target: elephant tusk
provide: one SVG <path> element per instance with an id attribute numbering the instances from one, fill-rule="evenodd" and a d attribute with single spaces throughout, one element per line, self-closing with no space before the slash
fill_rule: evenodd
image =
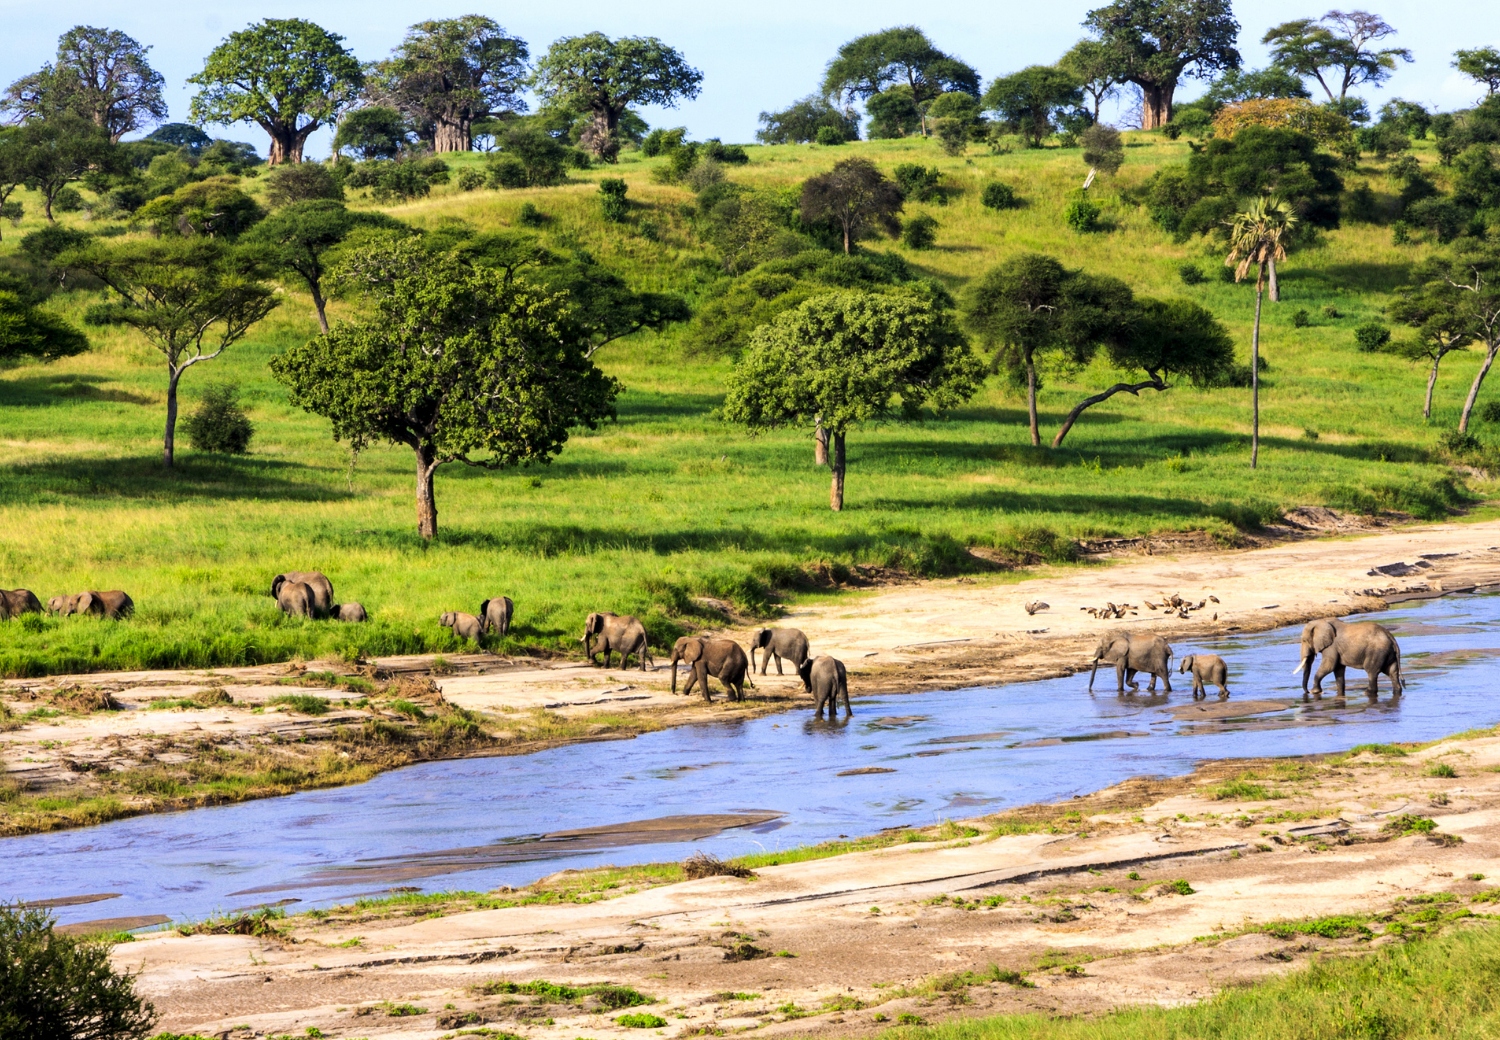
<path id="1" fill-rule="evenodd" d="M 1301 671 L 1308 662 L 1310 658 L 1310 655 L 1302 657 L 1294 667 L 1291 674 L 1296 674 Z"/>

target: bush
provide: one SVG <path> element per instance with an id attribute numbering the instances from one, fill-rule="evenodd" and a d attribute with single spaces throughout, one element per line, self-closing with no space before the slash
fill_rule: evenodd
<path id="1" fill-rule="evenodd" d="M 1185 263 L 1180 266 L 1178 271 L 1181 281 L 1187 285 L 1195 285 L 1203 283 L 1206 278 L 1201 269 L 1195 264 Z"/>
<path id="2" fill-rule="evenodd" d="M 628 216 L 627 185 L 623 179 L 613 178 L 602 179 L 599 188 L 601 214 L 605 220 L 613 222 L 624 222 Z"/>
<path id="3" fill-rule="evenodd" d="M 214 384 L 204 389 L 198 409 L 184 423 L 184 429 L 194 450 L 217 453 L 245 454 L 254 432 L 253 424 L 237 402 L 237 388 L 229 384 Z"/>
<path id="4" fill-rule="evenodd" d="M 824 125 L 817 128 L 814 139 L 816 144 L 823 146 L 839 146 L 846 143 L 845 133 L 840 129 L 830 125 Z"/>
<path id="5" fill-rule="evenodd" d="M 146 1037 L 155 1019 L 154 1008 L 134 993 L 132 975 L 117 973 L 110 963 L 110 948 L 106 944 L 56 934 L 47 911 L 0 904 L 0 1022 L 7 1037 L 59 1040 L 123 1040 Z"/>
<path id="6" fill-rule="evenodd" d="M 1392 336 L 1391 330 L 1381 322 L 1373 320 L 1357 327 L 1354 331 L 1355 342 L 1359 350 L 1365 352 L 1379 352 L 1390 343 Z"/>
<path id="7" fill-rule="evenodd" d="M 986 208 L 998 210 L 1015 208 L 1019 202 L 1018 198 L 1013 188 L 1007 183 L 996 181 L 986 185 L 981 194 L 981 204 Z"/>
<path id="8" fill-rule="evenodd" d="M 935 242 L 938 223 L 934 218 L 926 214 L 920 214 L 903 223 L 902 240 L 905 245 L 913 249 L 926 249 L 931 247 Z"/>
<path id="9" fill-rule="evenodd" d="M 8 220 L 14 227 L 19 225 L 24 217 L 24 206 L 21 202 L 10 201 L 0 204 L 0 220 Z"/>
<path id="10" fill-rule="evenodd" d="M 1099 230 L 1101 209 L 1085 196 L 1079 196 L 1070 201 L 1064 211 L 1064 220 L 1068 227 L 1079 233 L 1090 233 Z"/>
<path id="11" fill-rule="evenodd" d="M 394 160 L 373 160 L 359 163 L 344 182 L 351 187 L 369 187 L 376 202 L 407 201 L 428 196 L 433 185 L 447 183 L 450 176 L 448 165 L 436 156 L 410 157 Z"/>
<path id="12" fill-rule="evenodd" d="M 1304 307 L 1293 313 L 1292 320 L 1293 326 L 1297 328 L 1304 328 L 1310 326 L 1310 316 L 1308 312 Z"/>
<path id="13" fill-rule="evenodd" d="M 72 187 L 64 187 L 58 192 L 53 201 L 52 206 L 53 211 L 65 213 L 78 212 L 83 208 L 84 202 L 81 193 Z"/>
<path id="14" fill-rule="evenodd" d="M 531 202 L 524 202 L 520 208 L 517 219 L 523 226 L 534 227 L 540 227 L 546 224 L 548 217 Z"/>
<path id="15" fill-rule="evenodd" d="M 1487 423 L 1500 423 L 1500 400 L 1490 400 L 1480 406 L 1478 412 L 1480 418 Z"/>
<path id="16" fill-rule="evenodd" d="M 577 165 L 577 151 L 560 142 L 542 130 L 525 127 L 519 127 L 496 136 L 500 151 L 488 159 L 489 181 L 494 188 L 544 187 L 560 185 L 566 181 L 568 168 Z"/>
<path id="17" fill-rule="evenodd" d="M 743 165 L 749 163 L 749 155 L 742 146 L 737 144 L 725 145 L 717 138 L 712 138 L 702 144 L 699 149 L 699 154 L 703 160 L 708 160 L 727 165 Z"/>
<path id="18" fill-rule="evenodd" d="M 664 1018 L 648 1013 L 643 1012 L 623 1015 L 614 1020 L 616 1024 L 626 1028 L 645 1028 L 652 1029 L 663 1028 L 668 1024 Z"/>
<path id="19" fill-rule="evenodd" d="M 461 191 L 468 192 L 480 189 L 485 185 L 486 181 L 484 174 L 477 170 L 469 168 L 460 172 L 455 183 Z"/>
<path id="20" fill-rule="evenodd" d="M 273 207 L 280 207 L 307 200 L 324 199 L 343 200 L 344 194 L 343 189 L 327 166 L 317 162 L 283 163 L 266 175 L 265 199 Z"/>
<path id="21" fill-rule="evenodd" d="M 936 167 L 928 168 L 916 163 L 904 163 L 896 166 L 893 171 L 893 178 L 899 186 L 905 199 L 911 201 L 940 203 L 944 201 L 939 184 L 941 173 Z"/>

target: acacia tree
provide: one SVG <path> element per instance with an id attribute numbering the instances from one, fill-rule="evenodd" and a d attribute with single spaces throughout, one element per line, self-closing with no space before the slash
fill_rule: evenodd
<path id="1" fill-rule="evenodd" d="M 838 162 L 830 172 L 809 178 L 803 185 L 800 197 L 800 210 L 803 221 L 814 224 L 830 221 L 840 226 L 845 253 L 849 255 L 854 244 L 878 227 L 894 237 L 900 230 L 900 222 L 896 215 L 904 207 L 904 195 L 899 185 L 884 176 L 870 159 L 854 158 Z"/>
<path id="2" fill-rule="evenodd" d="M 148 64 L 148 48 L 121 31 L 78 25 L 60 37 L 55 62 L 11 84 L 0 104 L 0 108 L 21 121 L 43 118 L 65 111 L 84 116 L 107 133 L 114 144 L 125 134 L 165 120 L 168 110 L 162 94 L 165 79 Z"/>
<path id="3" fill-rule="evenodd" d="M 39 309 L 16 292 L 0 289 L 0 363 L 9 363 L 28 358 L 45 362 L 81 353 L 88 349 L 88 341 L 82 333 L 62 319 Z"/>
<path id="4" fill-rule="evenodd" d="M 1107 46 L 1095 40 L 1085 39 L 1075 44 L 1057 63 L 1059 67 L 1071 75 L 1077 82 L 1081 91 L 1088 97 L 1093 123 L 1099 123 L 1102 104 L 1119 94 L 1123 80 L 1120 75 L 1120 63 Z"/>
<path id="5" fill-rule="evenodd" d="M 1009 76 L 994 79 L 986 90 L 981 103 L 985 109 L 995 112 L 1002 124 L 1011 132 L 1021 135 L 1029 147 L 1038 147 L 1055 131 L 1055 117 L 1060 111 L 1082 105 L 1083 97 L 1078 82 L 1071 74 L 1057 67 L 1031 66 Z"/>
<path id="6" fill-rule="evenodd" d="M 1143 91 L 1142 130 L 1161 128 L 1172 118 L 1174 93 L 1182 77 L 1210 78 L 1219 71 L 1240 67 L 1241 58 L 1234 45 L 1240 28 L 1232 14 L 1230 0 L 1119 0 L 1090 12 L 1084 22 L 1116 60 L 1119 79 L 1136 84 Z"/>
<path id="7" fill-rule="evenodd" d="M 619 126 L 631 105 L 656 105 L 672 108 L 680 101 L 698 97 L 703 73 L 687 64 L 681 53 L 654 37 L 629 37 L 613 40 L 599 32 L 556 40 L 537 64 L 531 83 L 546 106 L 558 110 L 590 115 L 590 123 L 578 143 L 600 159 L 613 163 L 620 149 Z"/>
<path id="8" fill-rule="evenodd" d="M 201 87 L 191 100 L 190 114 L 196 124 L 245 122 L 258 124 L 271 139 L 267 163 L 301 162 L 306 139 L 318 128 L 337 119 L 340 112 L 355 101 L 365 80 L 359 62 L 340 44 L 343 38 L 303 19 L 267 19 L 231 35 L 210 53 L 202 70 L 187 81 Z"/>
<path id="9" fill-rule="evenodd" d="M 1210 386 L 1232 366 L 1234 358 L 1232 337 L 1210 311 L 1191 301 L 1179 299 L 1165 300 L 1139 299 L 1129 315 L 1120 314 L 1121 333 L 1112 336 L 1105 345 L 1110 362 L 1119 370 L 1144 372 L 1148 379 L 1134 382 L 1120 382 L 1083 400 L 1069 412 L 1051 444 L 1057 449 L 1084 411 L 1122 392 L 1138 396 L 1142 390 L 1168 391 L 1171 387 L 1167 380 L 1175 376 L 1186 377 L 1194 386 Z"/>
<path id="10" fill-rule="evenodd" d="M 220 356 L 282 302 L 260 279 L 259 261 L 218 239 L 196 237 L 125 242 L 111 247 L 98 242 L 60 256 L 57 265 L 89 272 L 114 291 L 112 300 L 90 307 L 85 316 L 87 324 L 124 326 L 136 330 L 166 359 L 168 373 L 167 408 L 163 447 L 164 467 L 173 468 L 179 382 L 189 368 Z"/>
<path id="11" fill-rule="evenodd" d="M 1417 339 L 1401 348 L 1402 354 L 1412 360 L 1430 361 L 1423 410 L 1424 421 L 1430 419 L 1435 385 L 1441 361 L 1450 352 L 1464 349 L 1473 338 L 1473 329 L 1457 289 L 1448 281 L 1442 264 L 1427 266 L 1419 275 L 1420 283 L 1403 291 L 1387 308 L 1391 318 L 1417 330 Z"/>
<path id="12" fill-rule="evenodd" d="M 1432 277 L 1426 284 L 1448 300 L 1448 309 L 1461 320 L 1466 337 L 1485 349 L 1485 356 L 1472 383 L 1461 413 L 1458 430 L 1465 434 L 1481 388 L 1500 350 L 1500 260 L 1500 246 L 1488 240 L 1465 240 L 1451 258 L 1439 261 L 1429 269 Z"/>
<path id="13" fill-rule="evenodd" d="M 1236 283 L 1242 281 L 1252 266 L 1257 270 L 1256 293 L 1250 371 L 1252 394 L 1252 432 L 1251 469 L 1257 468 L 1259 435 L 1258 389 L 1260 328 L 1263 293 L 1268 267 L 1273 273 L 1275 263 L 1285 258 L 1298 221 L 1291 205 L 1278 198 L 1263 196 L 1254 200 L 1228 224 L 1230 248 L 1225 264 L 1234 269 Z"/>
<path id="14" fill-rule="evenodd" d="M 822 91 L 829 99 L 867 100 L 894 83 L 909 86 L 918 104 L 933 100 L 942 93 L 956 91 L 979 96 L 979 75 L 972 67 L 936 48 L 920 28 L 904 25 L 861 36 L 844 44 L 826 69 Z"/>
<path id="15" fill-rule="evenodd" d="M 1343 102 L 1352 88 L 1366 84 L 1380 86 L 1393 74 L 1398 59 L 1409 63 L 1414 59 L 1406 48 L 1374 49 L 1371 45 L 1394 35 L 1396 30 L 1378 16 L 1364 11 L 1345 12 L 1334 9 L 1319 19 L 1298 19 L 1270 28 L 1261 41 L 1270 46 L 1274 63 L 1298 76 L 1316 79 L 1331 102 Z"/>
<path id="16" fill-rule="evenodd" d="M 567 299 L 496 271 L 469 266 L 450 254 L 434 256 L 415 240 L 376 244 L 351 256 L 344 274 L 369 292 L 371 313 L 271 359 L 271 371 L 290 390 L 292 402 L 331 420 L 335 439 L 347 439 L 357 451 L 378 440 L 407 445 L 415 454 L 418 533 L 429 542 L 438 532 L 433 475 L 440 466 L 454 462 L 490 469 L 548 462 L 561 451 L 573 426 L 591 428 L 612 415 L 619 384 L 588 361 L 582 341 L 566 333 Z"/>
<path id="17" fill-rule="evenodd" d="M 1471 49 L 1461 49 L 1455 52 L 1452 66 L 1462 74 L 1485 86 L 1487 95 L 1491 95 L 1500 90 L 1500 49 L 1488 46 Z"/>
<path id="18" fill-rule="evenodd" d="M 800 424 L 810 428 L 820 424 L 829 438 L 830 508 L 839 512 L 843 505 L 846 464 L 846 436 L 851 426 L 894 418 L 917 419 L 924 404 L 940 411 L 969 400 L 982 384 L 985 371 L 950 312 L 914 294 L 849 291 L 816 296 L 754 331 L 750 347 L 731 378 L 723 410 L 724 419 L 757 430 Z"/>
<path id="19" fill-rule="evenodd" d="M 474 121 L 526 110 L 523 97 L 529 52 L 525 41 L 510 35 L 492 19 L 478 14 L 456 18 L 424 21 L 410 27 L 391 58 L 375 64 L 371 94 L 378 103 L 398 109 L 427 138 L 437 153 L 472 150 Z"/>
<path id="20" fill-rule="evenodd" d="M 128 162 L 119 148 L 111 144 L 107 133 L 82 116 L 64 110 L 45 119 L 32 120 L 15 129 L 3 147 L 9 154 L 6 172 L 10 175 L 19 174 L 23 185 L 42 194 L 45 214 L 49 222 L 54 222 L 53 205 L 62 190 L 90 173 L 118 173 L 128 168 Z"/>

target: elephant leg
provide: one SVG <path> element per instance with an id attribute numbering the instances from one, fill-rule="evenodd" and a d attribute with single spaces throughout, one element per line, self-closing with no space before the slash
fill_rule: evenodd
<path id="1" fill-rule="evenodd" d="M 1139 682 L 1136 677 L 1138 670 L 1127 666 L 1125 669 L 1125 682 L 1129 687 L 1131 693 L 1135 693 L 1139 691 Z"/>
<path id="2" fill-rule="evenodd" d="M 1374 702 L 1378 700 L 1378 677 L 1380 673 L 1378 669 L 1368 672 L 1367 696 L 1370 701 Z"/>
<path id="3" fill-rule="evenodd" d="M 702 690 L 706 703 L 712 703 L 711 693 L 707 680 L 708 676 L 706 663 L 700 659 L 694 666 L 695 675 L 701 684 Z"/>
<path id="4" fill-rule="evenodd" d="M 1346 670 L 1347 666 L 1344 663 L 1340 662 L 1334 666 L 1334 674 L 1338 698 L 1343 699 L 1346 695 Z"/>
<path id="5" fill-rule="evenodd" d="M 1326 654 L 1322 659 L 1318 669 L 1313 678 L 1312 694 L 1320 700 L 1322 696 L 1322 681 L 1335 670 L 1336 664 Z"/>
<path id="6" fill-rule="evenodd" d="M 783 675 L 783 664 L 781 655 L 775 654 L 775 660 L 778 676 Z"/>
<path id="7" fill-rule="evenodd" d="M 1392 688 L 1392 697 L 1395 698 L 1401 696 L 1403 687 L 1398 677 L 1399 673 L 1399 662 L 1391 662 L 1386 665 L 1384 672 L 1390 680 Z"/>

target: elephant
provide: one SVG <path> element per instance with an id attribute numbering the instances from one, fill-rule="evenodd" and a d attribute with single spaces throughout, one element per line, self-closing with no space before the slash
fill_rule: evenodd
<path id="1" fill-rule="evenodd" d="M 1308 623 L 1301 632 L 1301 656 L 1296 670 L 1301 670 L 1304 700 L 1308 700 L 1308 682 L 1314 654 L 1322 653 L 1322 661 L 1314 678 L 1311 694 L 1321 700 L 1321 682 L 1330 672 L 1335 676 L 1338 698 L 1345 697 L 1345 669 L 1351 666 L 1365 671 L 1369 678 L 1366 694 L 1372 702 L 1377 700 L 1377 678 L 1382 673 L 1390 677 L 1393 698 L 1402 696 L 1403 686 L 1399 645 L 1389 630 L 1374 622 L 1346 622 L 1335 619 L 1326 619 Z"/>
<path id="2" fill-rule="evenodd" d="M 130 596 L 121 590 L 91 591 L 82 593 L 74 598 L 73 612 L 116 619 L 133 615 L 134 605 Z"/>
<path id="3" fill-rule="evenodd" d="M 48 612 L 60 616 L 70 616 L 76 609 L 77 595 L 58 595 L 50 598 L 47 605 Z"/>
<path id="4" fill-rule="evenodd" d="M 316 594 L 312 587 L 306 583 L 298 581 L 286 581 L 278 577 L 276 598 L 278 607 L 289 616 L 301 616 L 311 618 L 316 616 Z"/>
<path id="5" fill-rule="evenodd" d="M 478 614 L 482 620 L 486 631 L 503 636 L 507 635 L 514 608 L 513 602 L 508 596 L 498 596 L 482 601 Z"/>
<path id="6" fill-rule="evenodd" d="M 1227 684 L 1227 665 L 1218 655 L 1190 654 L 1181 659 L 1179 673 L 1192 673 L 1193 681 L 1192 693 L 1195 700 L 1206 698 L 1205 682 L 1211 683 L 1219 687 L 1219 699 L 1227 699 L 1230 694 Z"/>
<path id="7" fill-rule="evenodd" d="M 799 629 L 764 628 L 756 632 L 752 640 L 750 654 L 752 672 L 755 666 L 755 649 L 762 650 L 760 674 L 765 675 L 770 659 L 774 656 L 778 675 L 783 674 L 782 661 L 784 657 L 798 669 L 809 657 L 809 643 L 804 633 Z"/>
<path id="8" fill-rule="evenodd" d="M 332 608 L 331 615 L 334 619 L 343 622 L 358 623 L 368 621 L 368 614 L 362 605 L 356 602 L 352 602 L 336 605 Z"/>
<path id="9" fill-rule="evenodd" d="M 26 613 L 42 613 L 41 603 L 34 593 L 26 589 L 16 589 L 14 590 L 0 590 L 0 620 L 5 620 L 19 616 Z"/>
<path id="10" fill-rule="evenodd" d="M 440 625 L 451 629 L 456 636 L 482 644 L 484 633 L 484 626 L 480 619 L 474 615 L 462 612 L 450 612 L 442 613 L 440 620 Z"/>
<path id="11" fill-rule="evenodd" d="M 633 616 L 622 616 L 609 612 L 596 612 L 588 615 L 582 641 L 586 655 L 592 664 L 596 664 L 595 656 L 602 651 L 604 655 L 604 667 L 609 667 L 611 652 L 619 652 L 621 656 L 620 667 L 625 668 L 628 657 L 634 653 L 641 671 L 647 671 L 647 662 L 651 660 L 647 636 L 643 624 Z"/>
<path id="12" fill-rule="evenodd" d="M 815 717 L 821 718 L 825 702 L 828 706 L 828 718 L 830 722 L 837 718 L 838 696 L 842 695 L 847 719 L 853 715 L 849 700 L 846 666 L 842 662 L 830 656 L 821 655 L 798 664 L 797 670 L 806 690 L 813 694 L 815 702 Z"/>
<path id="13" fill-rule="evenodd" d="M 271 586 L 270 595 L 279 600 L 279 590 L 285 582 L 299 582 L 308 585 L 313 594 L 312 611 L 309 616 L 321 618 L 329 616 L 334 604 L 334 592 L 330 581 L 323 573 L 314 571 L 306 572 L 292 571 L 279 574 L 274 578 Z"/>
<path id="14" fill-rule="evenodd" d="M 721 679 L 731 700 L 744 700 L 744 684 L 751 664 L 744 651 L 736 641 L 721 638 L 681 637 L 674 644 L 671 657 L 672 693 L 676 694 L 677 665 L 681 660 L 690 666 L 690 677 L 683 691 L 685 696 L 689 695 L 695 683 L 701 683 L 705 701 L 712 703 L 707 678 L 711 675 Z"/>
<path id="15" fill-rule="evenodd" d="M 1167 693 L 1172 692 L 1169 674 L 1169 662 L 1173 651 L 1165 640 L 1157 636 L 1136 636 L 1126 632 L 1116 632 L 1102 636 L 1094 657 L 1089 689 L 1093 689 L 1094 678 L 1100 661 L 1116 666 L 1119 693 L 1123 695 L 1128 681 L 1132 694 L 1140 689 L 1135 677 L 1136 672 L 1146 672 L 1152 676 L 1147 692 L 1154 694 L 1158 677 L 1163 681 Z"/>

